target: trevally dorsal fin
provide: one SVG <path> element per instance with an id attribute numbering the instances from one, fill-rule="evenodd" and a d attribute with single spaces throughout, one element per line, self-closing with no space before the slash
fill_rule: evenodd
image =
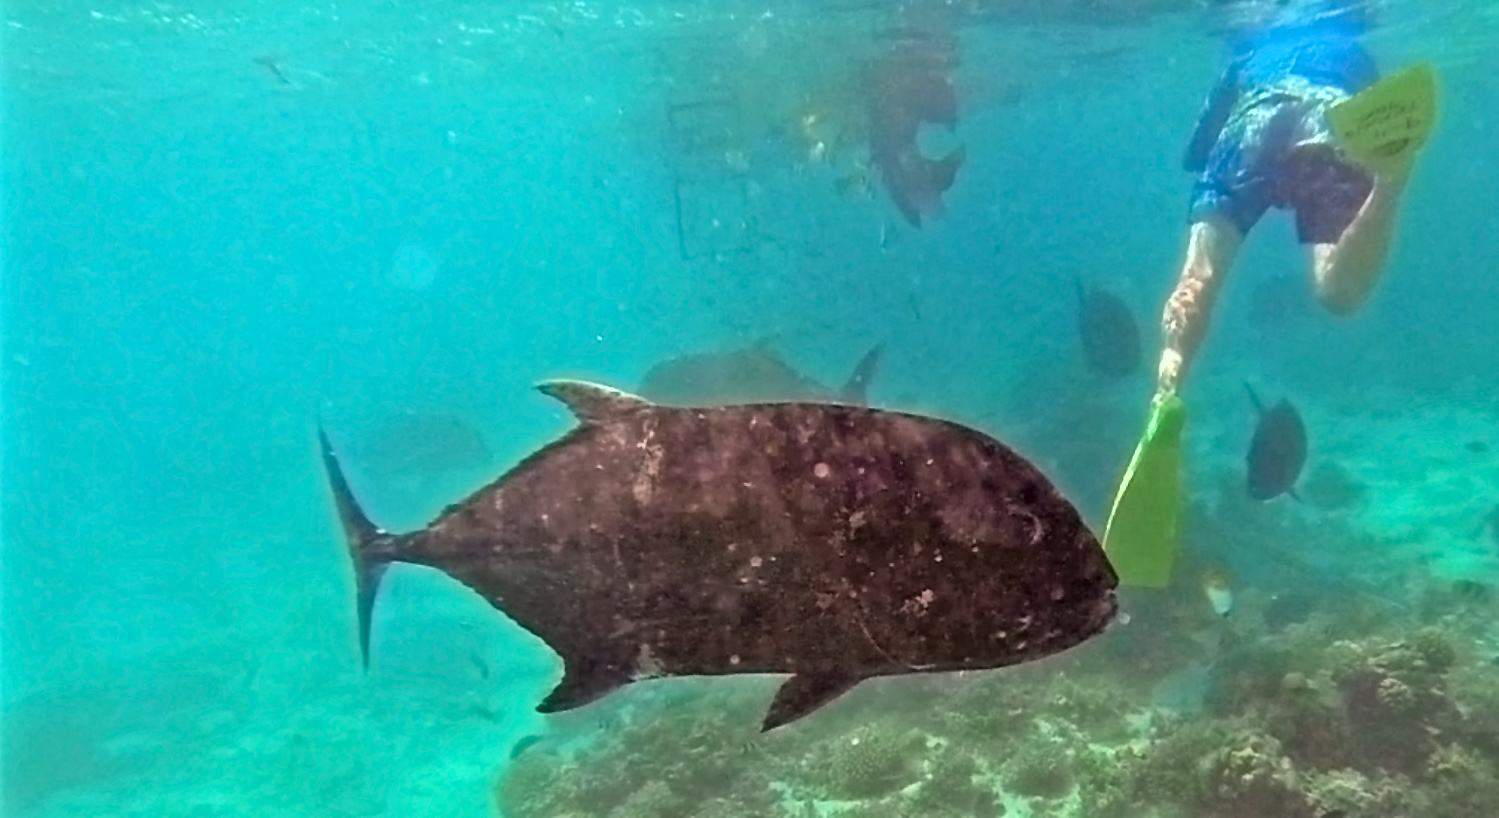
<path id="1" fill-rule="evenodd" d="M 586 424 L 604 423 L 654 405 L 643 398 L 611 387 L 580 380 L 554 379 L 539 383 L 536 387 L 539 391 L 564 403 L 580 422 Z"/>

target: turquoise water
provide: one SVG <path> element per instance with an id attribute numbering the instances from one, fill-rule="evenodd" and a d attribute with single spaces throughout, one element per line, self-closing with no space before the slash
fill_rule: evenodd
<path id="1" fill-rule="evenodd" d="M 1443 115 L 1404 201 L 1396 244 L 1373 302 L 1349 319 L 1318 310 L 1287 218 L 1274 214 L 1256 230 L 1236 268 L 1188 392 L 1190 520 L 1180 588 L 1123 597 L 1131 622 L 1072 653 L 1016 670 L 870 683 L 762 747 L 753 732 L 776 680 L 659 681 L 629 687 L 586 709 L 546 720 L 532 710 L 561 672 L 547 646 L 435 571 L 398 566 L 385 583 L 376 617 L 378 660 L 368 676 L 359 669 L 350 575 L 312 435 L 320 418 L 340 440 L 377 446 L 391 416 L 442 414 L 483 435 L 477 457 L 451 457 L 454 439 L 427 426 L 430 465 L 352 469 L 365 508 L 386 528 L 408 530 L 570 427 L 571 417 L 530 385 L 560 375 L 633 388 L 652 365 L 677 355 L 769 343 L 810 378 L 837 385 L 869 345 L 886 344 L 871 403 L 960 420 L 1013 445 L 1052 477 L 1098 531 L 1151 395 L 1148 375 L 1106 380 L 1087 371 L 1077 340 L 1076 281 L 1116 291 L 1139 319 L 1151 362 L 1157 316 L 1181 258 L 1188 177 L 1179 154 L 1221 57 L 1195 3 L 1141 0 L 1039 11 L 1012 2 L 974 3 L 933 15 L 958 38 L 956 133 L 922 133 L 935 154 L 962 143 L 968 154 L 939 220 L 913 230 L 879 187 L 840 191 L 861 146 L 821 159 L 801 123 L 859 110 L 857 71 L 901 13 L 883 3 L 433 4 L 7 4 L 3 32 L 3 593 L 4 816 L 487 815 L 511 767 L 507 815 L 638 815 L 718 815 L 984 815 L 979 805 L 921 801 L 922 793 L 987 791 L 1018 815 L 1239 815 L 1201 792 L 1097 803 L 1103 766 L 1145 781 L 1118 753 L 1223 752 L 1251 729 L 1267 791 L 1290 790 L 1280 758 L 1305 782 L 1352 769 L 1362 789 L 1441 791 L 1431 802 L 1317 801 L 1322 815 L 1491 815 L 1499 797 L 1498 701 L 1499 465 L 1499 237 L 1493 228 L 1499 10 L 1484 2 L 1395 3 L 1368 43 L 1387 67 L 1429 58 L 1440 71 Z M 1348 723 L 1333 745 L 1402 744 L 1409 736 L 1361 734 L 1350 655 L 1416 693 L 1414 730 L 1436 744 L 1418 760 L 1371 760 L 1278 732 L 1301 680 L 1340 701 L 1321 715 Z M 1312 440 L 1304 502 L 1251 503 L 1240 488 L 1253 419 L 1243 381 L 1297 402 Z M 877 745 L 902 758 L 863 790 L 818 779 L 847 747 Z M 1198 590 L 1205 565 L 1227 572 L 1239 603 L 1227 619 L 1214 616 Z M 1191 742 L 1160 726 L 1205 707 L 1223 733 Z M 1007 764 L 1049 752 L 1062 780 L 1038 784 Z M 1420 672 L 1391 669 L 1406 642 L 1428 649 Z M 1113 704 L 1095 721 L 1074 703 L 1092 696 Z M 1269 315 L 1254 311 L 1260 292 L 1287 288 Z M 516 741 L 544 735 L 512 763 Z M 668 116 L 696 104 L 704 119 Z"/>

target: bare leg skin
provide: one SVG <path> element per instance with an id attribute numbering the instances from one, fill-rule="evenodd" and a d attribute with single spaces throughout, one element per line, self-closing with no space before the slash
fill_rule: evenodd
<path id="1" fill-rule="evenodd" d="M 1158 369 L 1157 397 L 1178 390 L 1190 364 L 1205 337 L 1210 313 L 1244 238 L 1238 229 L 1227 221 L 1216 216 L 1191 225 L 1185 261 L 1176 286 L 1166 304 L 1163 317 L 1164 347 Z"/>
<path id="2" fill-rule="evenodd" d="M 1409 170 L 1408 166 L 1395 172 L 1376 175 L 1372 189 L 1364 204 L 1336 243 L 1312 245 L 1312 267 L 1318 298 L 1329 311 L 1341 315 L 1351 314 L 1365 302 L 1376 284 L 1388 252 L 1401 193 L 1404 189 Z"/>

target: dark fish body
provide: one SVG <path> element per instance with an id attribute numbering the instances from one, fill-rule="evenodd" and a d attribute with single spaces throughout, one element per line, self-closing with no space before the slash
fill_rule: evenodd
<path id="1" fill-rule="evenodd" d="M 1116 612 L 1116 578 L 1093 534 L 1043 475 L 1003 444 L 967 427 L 925 417 L 844 405 L 792 403 L 702 408 L 667 408 L 596 385 L 563 381 L 541 387 L 571 406 L 581 425 L 414 533 L 393 536 L 375 529 L 357 509 L 324 438 L 324 460 L 358 565 L 363 644 L 380 565 L 397 560 L 436 567 L 465 583 L 561 654 L 565 677 L 537 710 L 550 713 L 578 707 L 634 680 L 658 676 L 790 673 L 763 724 L 766 730 L 810 712 L 865 678 L 904 673 L 1001 667 L 1057 653 L 1100 633 Z"/>
<path id="2" fill-rule="evenodd" d="M 882 345 L 876 345 L 865 354 L 841 389 L 835 390 L 799 373 L 764 342 L 748 348 L 724 352 L 687 354 L 661 362 L 647 371 L 638 389 L 641 396 L 655 403 L 672 406 L 724 405 L 788 401 L 838 401 L 863 404 L 867 398 L 867 390 L 882 356 Z"/>
<path id="3" fill-rule="evenodd" d="M 1284 493 L 1295 496 L 1294 487 L 1306 460 L 1308 448 L 1305 426 L 1296 410 L 1285 398 L 1267 410 L 1252 390 L 1247 387 L 1251 401 L 1260 414 L 1247 457 L 1247 486 L 1249 495 L 1256 500 L 1270 500 Z"/>
<path id="4" fill-rule="evenodd" d="M 1100 374 L 1112 377 L 1121 377 L 1136 372 L 1141 365 L 1141 347 L 1139 331 L 1133 314 L 1123 300 L 1114 294 L 1099 288 L 1086 288 L 1080 281 L 1077 285 L 1079 299 L 1078 312 L 1079 331 L 1085 357 L 1090 367 Z"/>

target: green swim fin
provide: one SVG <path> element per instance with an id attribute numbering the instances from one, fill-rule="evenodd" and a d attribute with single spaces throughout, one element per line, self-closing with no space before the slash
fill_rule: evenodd
<path id="1" fill-rule="evenodd" d="M 1169 583 L 1179 548 L 1179 527 L 1182 508 L 1181 473 L 1181 439 L 1186 416 L 1183 402 L 1174 392 L 1154 402 L 1146 430 L 1134 453 L 1114 500 L 1104 534 L 1104 549 L 1122 585 L 1161 588 Z"/>
<path id="2" fill-rule="evenodd" d="M 1352 97 L 1331 107 L 1327 114 L 1328 122 L 1341 147 L 1352 158 L 1376 172 L 1399 167 L 1411 161 L 1428 140 L 1435 123 L 1437 111 L 1435 70 L 1430 63 L 1421 63 L 1385 77 Z"/>

